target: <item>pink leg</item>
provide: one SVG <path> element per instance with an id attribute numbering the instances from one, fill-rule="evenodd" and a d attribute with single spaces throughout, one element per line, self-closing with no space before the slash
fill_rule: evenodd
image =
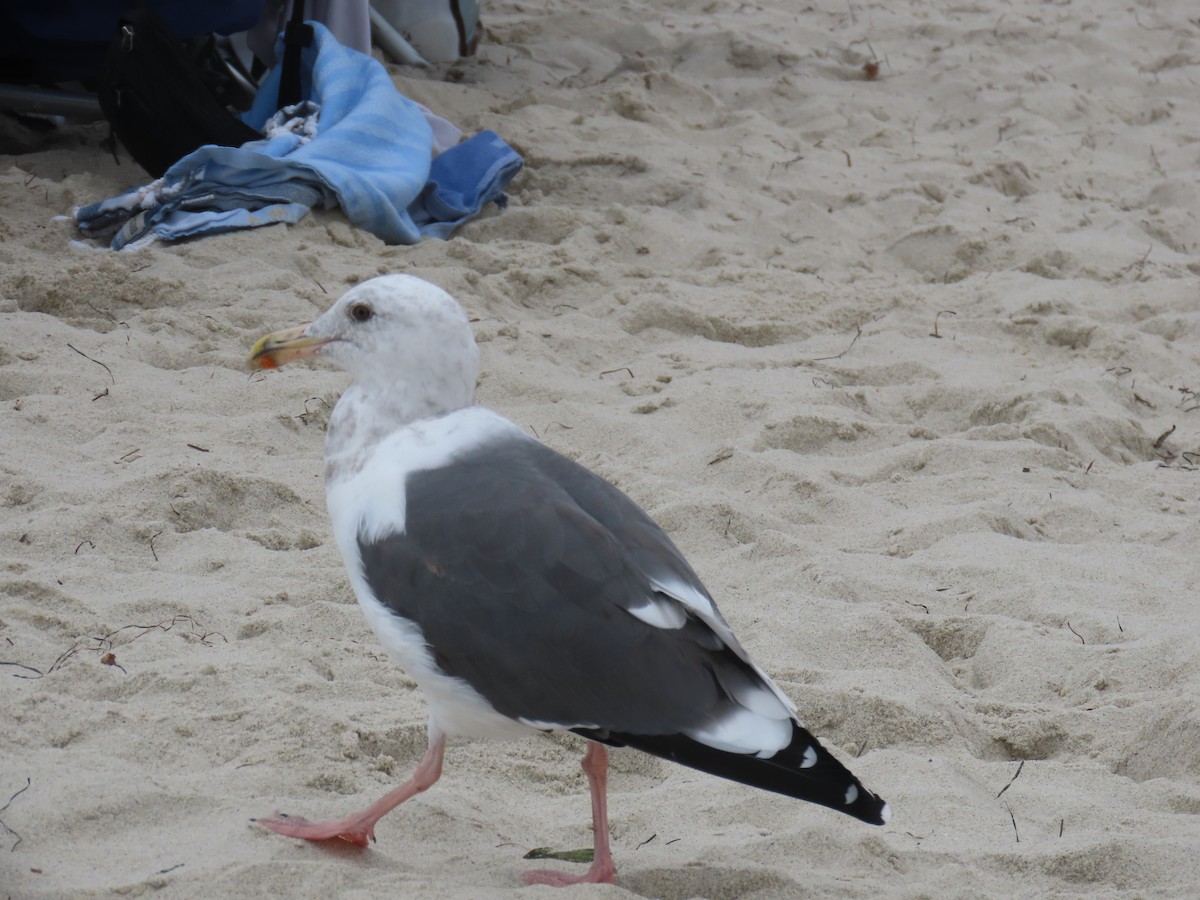
<path id="1" fill-rule="evenodd" d="M 338 838 L 363 847 L 375 840 L 374 826 L 385 815 L 407 800 L 432 786 L 441 775 L 445 741 L 445 736 L 431 730 L 427 752 L 410 779 L 366 808 L 341 819 L 321 822 L 311 822 L 303 818 L 280 814 L 274 817 L 255 820 L 264 827 L 278 834 L 315 841 Z"/>
<path id="2" fill-rule="evenodd" d="M 556 886 L 564 886 L 581 883 L 613 883 L 616 870 L 610 851 L 607 815 L 606 788 L 608 762 L 606 749 L 600 743 L 590 742 L 581 764 L 588 779 L 591 794 L 594 838 L 594 859 L 587 873 L 577 878 L 556 870 L 533 870 L 524 874 L 525 883 L 531 885 L 538 884 Z"/>

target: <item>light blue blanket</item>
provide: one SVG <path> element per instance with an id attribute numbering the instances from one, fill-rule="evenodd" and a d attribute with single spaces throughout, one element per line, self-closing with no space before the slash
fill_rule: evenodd
<path id="1" fill-rule="evenodd" d="M 156 237 L 171 240 L 301 219 L 311 208 L 340 206 L 351 221 L 389 243 L 415 243 L 423 236 L 446 237 L 489 202 L 505 203 L 503 188 L 522 166 L 521 157 L 493 132 L 484 132 L 432 158 L 432 132 L 421 109 L 397 91 L 383 66 L 372 58 L 340 45 L 321 24 L 313 22 L 314 42 L 303 50 L 301 95 L 308 100 L 277 115 L 274 108 L 280 77 L 278 65 L 264 80 L 253 108 L 243 116 L 250 126 L 266 130 L 264 139 L 236 147 L 204 146 L 177 162 L 159 180 L 116 197 L 74 210 L 79 229 L 88 234 L 101 237 L 116 229 L 110 243 L 114 250 Z"/>

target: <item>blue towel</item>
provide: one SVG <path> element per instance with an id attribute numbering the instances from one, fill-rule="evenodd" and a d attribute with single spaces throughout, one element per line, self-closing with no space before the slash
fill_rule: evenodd
<path id="1" fill-rule="evenodd" d="M 494 131 L 486 130 L 434 157 L 428 180 L 416 202 L 408 208 L 421 235 L 446 239 L 462 223 L 473 217 L 486 203 L 494 201 L 503 209 L 508 201 L 502 189 L 517 173 L 523 165 L 522 159 Z"/>
<path id="2" fill-rule="evenodd" d="M 245 121 L 256 128 L 286 123 L 288 127 L 269 127 L 265 138 L 236 148 L 204 146 L 175 163 L 158 182 L 74 211 L 78 226 L 84 233 L 100 235 L 117 228 L 110 244 L 115 249 L 155 237 L 171 240 L 300 219 L 312 207 L 341 206 L 350 221 L 390 243 L 415 243 L 422 236 L 446 237 L 490 201 L 504 203 L 503 186 L 521 169 L 521 158 L 493 132 L 485 132 L 440 154 L 432 163 L 435 178 L 431 180 L 432 134 L 421 108 L 398 93 L 381 63 L 339 44 L 322 24 L 313 22 L 314 42 L 303 51 L 302 95 L 309 100 L 276 115 L 274 108 L 280 75 L 278 66 L 267 76 Z"/>

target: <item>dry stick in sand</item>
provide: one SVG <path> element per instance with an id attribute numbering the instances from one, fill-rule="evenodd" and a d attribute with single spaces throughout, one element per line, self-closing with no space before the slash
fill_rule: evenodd
<path id="1" fill-rule="evenodd" d="M 954 311 L 948 310 L 943 310 L 936 313 L 932 332 L 928 335 L 935 338 L 942 338 L 938 330 L 938 319 L 943 315 L 955 316 L 958 314 Z"/>
<path id="2" fill-rule="evenodd" d="M 861 325 L 856 325 L 856 334 L 849 344 L 841 353 L 831 356 L 815 358 L 810 362 L 833 360 L 838 359 L 846 355 L 852 348 L 862 334 L 862 330 Z"/>
<path id="3" fill-rule="evenodd" d="M 1139 277 L 1143 274 L 1144 268 L 1153 249 L 1151 244 L 1141 258 L 1132 262 L 1121 269 L 1121 273 L 1129 272 L 1136 268 L 1138 272 Z"/>
<path id="4" fill-rule="evenodd" d="M 11 796 L 3 807 L 0 807 L 0 814 L 4 813 L 18 796 L 28 790 L 31 784 L 31 780 L 28 776 L 26 785 L 17 791 Z M 0 821 L 0 827 L 17 839 L 10 849 L 10 852 L 15 851 L 16 847 L 22 842 L 22 837 L 5 823 L 1 818 Z"/>
<path id="5" fill-rule="evenodd" d="M 37 668 L 19 663 L 6 661 L 0 661 L 0 666 L 9 666 L 33 673 L 32 675 L 21 674 L 17 672 L 10 673 L 15 677 L 32 680 L 41 678 L 56 671 L 81 649 L 79 643 L 77 642 L 60 654 L 45 672 Z"/>
<path id="6" fill-rule="evenodd" d="M 1010 781 L 1000 790 L 996 796 L 996 800 L 1006 792 L 1020 775 L 1026 760 L 1021 760 L 1018 768 Z"/>
<path id="7" fill-rule="evenodd" d="M 67 347 L 71 349 L 78 354 L 104 368 L 109 375 L 109 376 L 115 386 L 115 378 L 109 367 L 102 362 L 91 357 L 79 350 L 71 344 L 67 343 Z"/>
<path id="8" fill-rule="evenodd" d="M 80 645 L 76 642 L 59 656 L 46 672 L 47 676 L 60 668 L 81 649 Z"/>
<path id="9" fill-rule="evenodd" d="M 315 401 L 320 403 L 328 409 L 330 404 L 320 397 L 310 397 L 304 401 L 304 413 L 298 415 L 293 417 L 301 420 L 303 424 L 307 425 L 309 418 L 315 415 L 315 412 L 309 409 L 309 403 Z"/>
<path id="10" fill-rule="evenodd" d="M 634 379 L 635 377 L 631 369 L 627 367 L 621 367 L 619 368 L 613 369 L 601 372 L 599 377 L 602 378 L 608 375 L 623 371 L 629 374 L 630 379 Z"/>
<path id="11" fill-rule="evenodd" d="M 85 304 L 99 314 L 109 319 L 112 323 L 117 325 L 124 324 L 120 322 L 110 313 L 97 307 L 89 301 L 84 300 Z"/>
<path id="12" fill-rule="evenodd" d="M 10 666 L 16 668 L 22 669 L 26 671 L 36 673 L 33 675 L 25 675 L 15 672 L 11 674 L 15 677 L 26 679 L 32 679 L 44 677 L 44 673 L 40 670 L 34 667 L 11 661 L 0 661 L 0 666 Z"/>
<path id="13" fill-rule="evenodd" d="M 201 624 L 190 615 L 177 615 L 171 619 L 152 625 L 143 625 L 131 624 L 115 630 L 101 637 L 92 637 L 96 644 L 93 650 L 105 651 L 99 660 L 103 664 L 113 666 L 128 674 L 124 667 L 118 663 L 112 649 L 115 645 L 113 639 L 118 633 L 131 629 L 139 629 L 141 632 L 125 643 L 129 644 L 153 630 L 169 631 L 182 622 L 188 623 L 192 629 L 186 633 L 205 646 L 214 646 L 209 639 L 215 635 L 228 644 L 227 638 L 219 632 L 205 630 Z"/>
<path id="14" fill-rule="evenodd" d="M 153 630 L 170 631 L 181 623 L 189 624 L 191 630 L 186 633 L 205 646 L 214 646 L 210 638 L 215 636 L 228 643 L 227 638 L 220 632 L 205 630 L 201 624 L 190 615 L 183 614 L 153 625 L 130 624 L 109 632 L 102 636 L 89 638 L 94 642 L 95 646 L 85 648 L 81 643 L 75 642 L 55 660 L 48 670 L 44 672 L 34 667 L 14 662 L 0 661 L 0 666 L 9 666 L 21 669 L 35 674 L 11 673 L 16 677 L 28 679 L 42 678 L 60 668 L 72 657 L 82 649 L 101 653 L 100 662 L 105 665 L 112 666 L 128 674 L 126 669 L 117 662 L 113 649 L 115 645 L 113 638 L 122 632 L 135 628 L 140 631 L 124 644 L 129 644 Z"/>
<path id="15" fill-rule="evenodd" d="M 1200 409 L 1200 392 L 1191 389 L 1185 386 L 1177 389 L 1183 397 L 1181 404 L 1184 405 L 1184 412 L 1191 412 Z"/>
<path id="16" fill-rule="evenodd" d="M 112 631 L 101 637 L 91 638 L 99 645 L 93 649 L 108 650 L 114 646 L 113 638 L 120 633 L 132 629 L 137 629 L 141 632 L 125 643 L 129 644 L 151 631 L 157 630 L 165 632 L 171 630 L 181 623 L 185 623 L 191 626 L 191 630 L 186 633 L 193 637 L 206 646 L 212 646 L 212 642 L 207 639 L 213 636 L 217 636 L 227 643 L 227 638 L 219 632 L 206 630 L 193 616 L 185 614 L 180 614 L 162 622 L 151 625 L 130 624 Z"/>
<path id="17" fill-rule="evenodd" d="M 1166 439 L 1175 431 L 1177 426 L 1174 423 L 1170 428 L 1158 436 L 1158 437 L 1153 444 L 1153 449 L 1157 450 L 1161 448 Z"/>

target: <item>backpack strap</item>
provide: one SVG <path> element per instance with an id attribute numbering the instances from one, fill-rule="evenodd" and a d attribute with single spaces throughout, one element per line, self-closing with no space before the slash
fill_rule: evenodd
<path id="1" fill-rule="evenodd" d="M 304 0 L 294 0 L 291 18 L 285 28 L 284 35 L 284 54 L 282 66 L 277 108 L 281 109 L 297 103 L 301 100 L 301 50 L 313 43 L 313 28 L 304 22 Z"/>

